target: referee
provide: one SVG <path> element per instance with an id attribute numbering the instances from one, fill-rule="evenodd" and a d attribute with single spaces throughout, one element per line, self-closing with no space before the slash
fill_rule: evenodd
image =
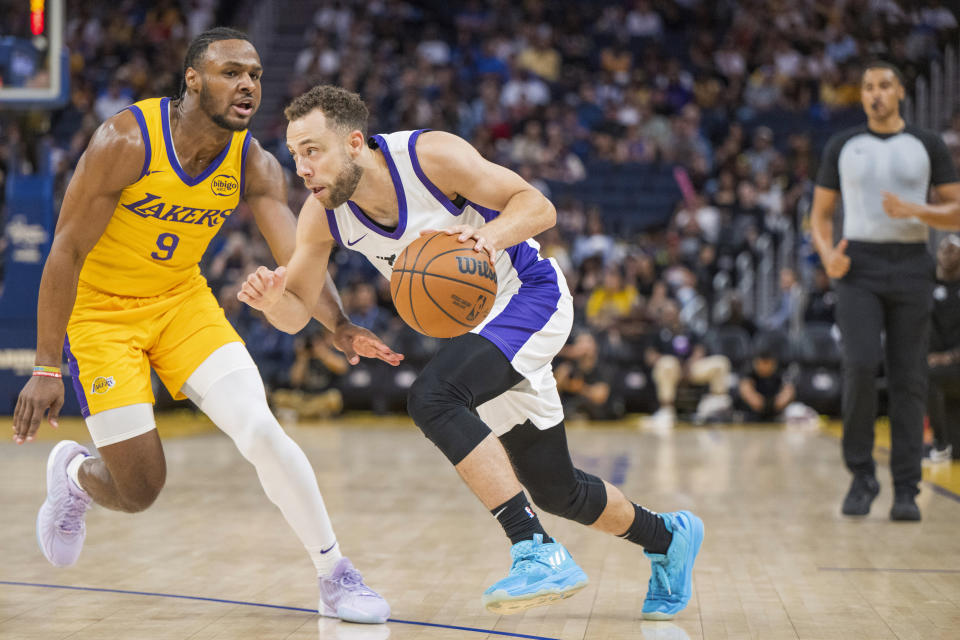
<path id="1" fill-rule="evenodd" d="M 866 66 L 861 81 L 861 100 L 868 124 L 841 132 L 828 141 L 817 178 L 811 213 L 813 240 L 828 275 L 835 279 L 838 298 L 837 321 L 842 335 L 844 367 L 843 424 L 843 456 L 853 478 L 842 507 L 844 515 L 866 515 L 879 490 L 872 453 L 877 403 L 875 381 L 882 353 L 885 357 L 892 445 L 890 463 L 894 486 L 894 499 L 890 514 L 892 520 L 919 520 L 921 516 L 915 500 L 921 475 L 922 444 L 928 373 L 926 360 L 935 262 L 927 251 L 928 227 L 922 216 L 898 215 L 909 203 L 947 219 L 960 202 L 960 183 L 949 152 L 938 134 L 906 125 L 898 110 L 905 94 L 899 69 L 881 61 Z M 833 221 L 838 195 L 842 197 L 844 214 L 842 239 L 834 246 Z M 925 204 L 931 184 L 942 204 L 932 207 Z"/>

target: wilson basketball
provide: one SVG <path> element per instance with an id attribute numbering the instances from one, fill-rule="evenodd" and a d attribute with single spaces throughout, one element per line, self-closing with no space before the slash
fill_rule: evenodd
<path id="1" fill-rule="evenodd" d="M 484 252 L 473 251 L 473 242 L 459 243 L 456 236 L 438 232 L 431 235 L 422 236 L 407 246 L 395 261 L 391 278 L 391 292 L 394 304 L 401 318 L 415 330 L 429 336 L 443 338 L 453 337 L 466 333 L 483 321 L 492 307 L 497 291 L 497 277 Z"/>

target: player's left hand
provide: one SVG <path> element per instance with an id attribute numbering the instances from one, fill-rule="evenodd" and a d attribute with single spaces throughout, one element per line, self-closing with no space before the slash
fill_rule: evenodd
<path id="1" fill-rule="evenodd" d="M 474 251 L 486 253 L 489 262 L 492 267 L 495 263 L 497 249 L 495 241 L 481 228 L 473 227 L 469 225 L 455 225 L 451 227 L 441 230 L 448 235 L 458 235 L 458 241 L 462 243 L 471 239 L 475 240 Z M 419 235 L 428 235 L 438 232 L 435 230 L 422 230 Z"/>
<path id="2" fill-rule="evenodd" d="M 912 217 L 916 215 L 913 204 L 904 201 L 895 194 L 888 192 L 883 192 L 883 198 L 882 205 L 885 211 L 890 218 L 900 219 Z"/>
<path id="3" fill-rule="evenodd" d="M 349 322 L 345 322 L 337 327 L 333 337 L 334 346 L 344 353 L 351 365 L 359 364 L 360 356 L 379 359 L 393 366 L 399 365 L 404 356 L 393 351 L 375 334 L 369 330 Z"/>

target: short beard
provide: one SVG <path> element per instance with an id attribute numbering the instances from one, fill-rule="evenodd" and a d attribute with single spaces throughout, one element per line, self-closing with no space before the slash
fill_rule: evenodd
<path id="1" fill-rule="evenodd" d="M 236 132 L 246 129 L 247 125 L 243 123 L 233 123 L 228 120 L 225 115 L 213 112 L 212 103 L 213 101 L 205 85 L 201 89 L 199 97 L 199 104 L 201 109 L 210 119 L 215 124 L 223 129 Z"/>
<path id="2" fill-rule="evenodd" d="M 363 173 L 363 168 L 353 160 L 348 158 L 347 163 L 339 173 L 329 190 L 327 200 L 326 207 L 330 209 L 335 209 L 345 203 L 354 193 L 358 185 Z"/>

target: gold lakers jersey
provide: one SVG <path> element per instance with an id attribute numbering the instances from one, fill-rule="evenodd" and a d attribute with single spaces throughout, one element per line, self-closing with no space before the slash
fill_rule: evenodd
<path id="1" fill-rule="evenodd" d="M 243 166 L 250 138 L 248 130 L 234 132 L 222 151 L 200 175 L 190 176 L 180 166 L 172 142 L 169 97 L 141 101 L 129 107 L 139 125 L 145 147 L 145 160 L 139 180 L 123 190 L 113 215 L 105 231 L 87 257 L 80 275 L 81 282 L 101 291 L 119 296 L 146 297 L 160 295 L 200 273 L 198 264 L 210 241 L 237 206 L 244 187 Z"/>

